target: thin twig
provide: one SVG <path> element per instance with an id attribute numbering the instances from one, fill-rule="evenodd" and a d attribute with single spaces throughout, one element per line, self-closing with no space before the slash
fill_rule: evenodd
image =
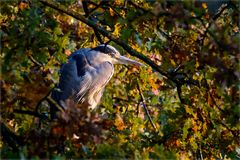
<path id="1" fill-rule="evenodd" d="M 17 151 L 19 150 L 19 146 L 20 146 L 24 144 L 24 139 L 18 135 L 9 127 L 4 122 L 0 121 L 0 135 L 2 139 L 0 140 L 2 140 L 8 144 L 12 149 L 13 147 L 13 151 Z"/>
<path id="2" fill-rule="evenodd" d="M 32 63 L 33 63 L 37 66 L 42 67 L 44 65 L 42 64 L 36 60 L 34 59 L 32 55 L 28 55 L 28 56 Z"/>
<path id="3" fill-rule="evenodd" d="M 89 15 L 92 13 L 106 2 L 102 1 L 98 4 L 93 3 L 95 2 L 89 1 L 87 2 L 90 4 L 95 5 L 95 8 L 94 8 L 89 11 Z"/>
<path id="4" fill-rule="evenodd" d="M 137 87 L 140 95 L 141 96 L 141 100 L 143 105 L 143 107 L 145 111 L 152 126 L 155 130 L 157 133 L 157 128 L 152 119 L 150 115 L 149 110 L 148 110 L 146 105 L 146 101 L 140 87 L 139 83 L 137 83 Z"/>
<path id="5" fill-rule="evenodd" d="M 204 78 L 204 79 L 206 83 L 205 86 L 206 84 L 205 88 L 207 88 L 209 96 L 210 96 L 211 100 L 212 101 L 214 106 L 216 106 L 217 109 L 223 114 L 230 114 L 230 113 L 222 109 L 217 103 L 214 97 L 211 92 L 210 92 L 212 88 L 211 87 L 207 82 L 206 78 Z"/>
<path id="6" fill-rule="evenodd" d="M 145 9 L 139 6 L 130 0 L 128 1 L 128 5 L 129 4 L 133 6 L 138 10 L 140 10 L 142 14 L 144 13 L 148 13 L 148 10 Z"/>
<path id="7" fill-rule="evenodd" d="M 88 1 L 87 0 L 83 0 L 82 3 L 85 14 L 86 19 L 90 14 L 89 13 L 88 5 Z M 101 36 L 97 30 L 95 29 L 93 29 L 96 37 L 101 44 L 105 43 L 104 42 L 101 37 Z"/>
<path id="8" fill-rule="evenodd" d="M 210 22 L 205 28 L 205 30 L 202 36 L 203 37 L 201 41 L 201 44 L 203 44 L 206 37 L 207 37 L 207 33 L 209 33 L 210 37 L 211 35 L 219 46 L 220 46 L 222 45 L 218 43 L 221 43 L 215 38 L 214 37 L 214 36 L 209 30 L 212 25 L 214 21 L 218 19 L 224 11 L 225 10 L 229 7 L 229 3 L 226 5 L 222 5 L 219 9 L 217 13 L 213 16 Z M 204 22 L 200 19 L 202 18 L 199 19 L 203 26 L 205 26 Z"/>
<path id="9" fill-rule="evenodd" d="M 182 104 L 184 104 L 184 101 L 182 97 L 182 92 L 181 85 L 177 85 L 177 91 L 179 99 Z"/>
<path id="10" fill-rule="evenodd" d="M 51 93 L 53 89 L 52 89 L 47 93 L 48 94 L 44 96 L 37 104 L 35 108 L 35 112 L 39 113 L 38 112 L 39 108 L 43 101 L 47 100 L 47 98 Z"/>
<path id="11" fill-rule="evenodd" d="M 108 8 L 111 8 L 115 13 L 115 14 L 119 15 L 117 16 L 123 18 L 119 12 L 118 14 L 118 12 L 113 6 L 109 5 L 106 5 L 110 7 Z"/>
<path id="12" fill-rule="evenodd" d="M 202 151 L 201 147 L 202 149 L 201 145 L 201 143 L 199 149 L 200 147 L 199 151 L 200 149 L 200 160 L 204 160 L 203 157 Z"/>
<path id="13" fill-rule="evenodd" d="M 230 3 L 226 4 L 224 4 L 220 7 L 219 8 L 218 12 L 214 15 L 212 19 L 214 20 L 218 19 L 225 10 L 229 7 Z"/>
<path id="14" fill-rule="evenodd" d="M 140 102 L 138 102 L 137 105 L 137 116 L 138 118 L 140 112 L 140 108 L 139 105 L 140 107 Z"/>
<path id="15" fill-rule="evenodd" d="M 233 136 L 237 138 L 236 140 L 238 143 L 238 138 L 236 137 L 239 137 L 239 133 L 240 131 L 237 129 L 235 130 L 228 127 L 223 121 L 216 119 L 214 119 L 215 121 L 223 126 L 229 131 L 231 132 Z"/>
<path id="16" fill-rule="evenodd" d="M 38 113 L 38 112 L 26 110 L 14 109 L 13 111 L 14 113 L 25 114 L 33 116 L 40 118 L 45 118 L 45 116 L 41 114 Z"/>

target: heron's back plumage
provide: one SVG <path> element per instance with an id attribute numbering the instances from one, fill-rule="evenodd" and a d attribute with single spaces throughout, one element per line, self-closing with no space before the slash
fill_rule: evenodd
<path id="1" fill-rule="evenodd" d="M 95 108 L 100 100 L 104 88 L 107 83 L 111 78 L 113 74 L 114 70 L 113 64 L 112 64 L 104 59 L 105 54 L 92 49 L 81 49 L 73 53 L 69 58 L 68 62 L 63 65 L 60 72 L 60 80 L 57 89 L 52 92 L 52 98 L 59 104 L 63 107 L 67 107 L 65 102 L 70 99 L 76 103 L 80 102 L 80 104 L 86 105 L 91 108 Z"/>

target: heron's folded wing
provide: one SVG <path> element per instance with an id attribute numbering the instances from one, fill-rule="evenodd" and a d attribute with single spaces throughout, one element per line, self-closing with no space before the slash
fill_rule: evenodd
<path id="1" fill-rule="evenodd" d="M 90 86 L 92 82 L 92 78 L 91 77 L 87 71 L 90 67 L 84 55 L 82 54 L 76 54 L 71 56 L 68 62 L 62 66 L 61 71 L 59 86 L 60 91 L 59 96 L 59 102 L 71 98 L 76 102 L 85 95 Z"/>
<path id="2" fill-rule="evenodd" d="M 100 92 L 103 88 L 104 90 L 104 88 L 111 78 L 114 72 L 114 67 L 112 63 L 108 62 L 104 62 L 95 67 L 96 71 L 93 74 L 94 79 L 92 81 L 92 85 L 89 91 L 90 93 L 93 92 L 97 92 L 95 91 Z"/>

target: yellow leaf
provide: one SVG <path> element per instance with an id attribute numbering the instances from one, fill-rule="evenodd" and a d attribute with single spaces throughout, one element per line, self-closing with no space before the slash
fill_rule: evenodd
<path id="1" fill-rule="evenodd" d="M 172 59 L 170 61 L 172 65 L 176 65 L 175 61 Z"/>
<path id="2" fill-rule="evenodd" d="M 206 123 L 203 123 L 203 127 L 202 128 L 204 134 L 206 132 L 208 128 Z"/>
<path id="3" fill-rule="evenodd" d="M 202 6 L 205 10 L 207 8 L 207 4 L 206 3 L 202 3 Z"/>
<path id="4" fill-rule="evenodd" d="M 116 5 L 122 5 L 124 1 L 122 0 L 115 0 L 114 3 Z"/>
<path id="5" fill-rule="evenodd" d="M 195 73 L 193 76 L 194 81 L 195 80 L 199 79 L 198 78 L 198 77 Z"/>
<path id="6" fill-rule="evenodd" d="M 200 65 L 200 64 L 198 60 L 197 59 L 195 66 L 197 69 Z"/>
<path id="7" fill-rule="evenodd" d="M 193 138 L 195 137 L 191 137 L 189 140 L 193 149 L 197 149 L 198 147 L 195 139 Z"/>
<path id="8" fill-rule="evenodd" d="M 114 16 L 115 13 L 114 12 L 112 8 L 110 8 L 109 11 L 110 15 L 113 16 Z"/>
<path id="9" fill-rule="evenodd" d="M 185 106 L 185 108 L 186 112 L 192 115 L 194 115 L 194 113 L 192 109 L 193 108 L 191 108 L 187 106 Z"/>
<path id="10" fill-rule="evenodd" d="M 116 23 L 114 27 L 114 31 L 113 34 L 117 36 L 118 37 L 119 37 L 121 29 L 121 27 L 120 23 Z"/>

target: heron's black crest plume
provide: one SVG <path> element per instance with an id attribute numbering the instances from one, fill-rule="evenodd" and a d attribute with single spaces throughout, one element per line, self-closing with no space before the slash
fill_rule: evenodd
<path id="1" fill-rule="evenodd" d="M 93 49 L 93 50 L 108 54 L 111 53 L 117 53 L 118 51 L 114 48 L 111 46 L 103 44 L 102 44 L 94 48 Z"/>

